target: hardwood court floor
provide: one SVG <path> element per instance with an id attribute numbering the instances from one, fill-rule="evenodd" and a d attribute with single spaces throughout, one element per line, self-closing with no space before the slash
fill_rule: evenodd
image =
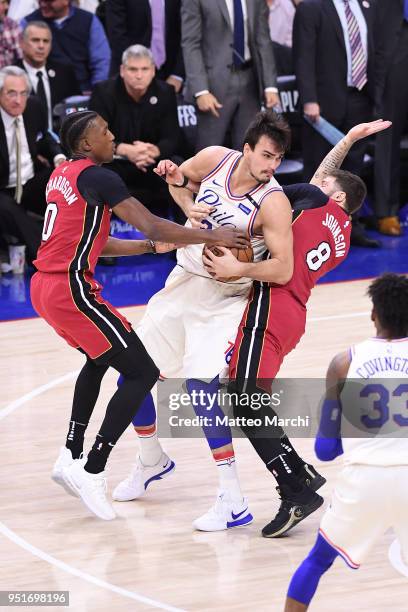
<path id="1" fill-rule="evenodd" d="M 0 324 L 1 363 L 0 444 L 0 589 L 70 590 L 70 610 L 122 612 L 159 609 L 220 612 L 256 610 L 262 612 L 282 611 L 287 586 L 292 572 L 314 542 L 321 511 L 315 513 L 283 539 L 270 540 L 260 537 L 260 530 L 278 508 L 274 483 L 245 440 L 237 440 L 236 447 L 239 472 L 256 521 L 246 528 L 216 533 L 200 533 L 192 531 L 191 522 L 212 504 L 216 487 L 216 472 L 205 443 L 202 439 L 164 441 L 167 450 L 177 464 L 176 474 L 160 483 L 154 483 L 144 499 L 115 506 L 119 517 L 113 522 L 104 522 L 90 516 L 79 501 L 69 496 L 50 479 L 50 471 L 65 437 L 74 379 L 71 373 L 81 367 L 83 357 L 68 347 L 39 319 Z M 307 331 L 301 343 L 285 362 L 281 376 L 323 377 L 330 358 L 338 351 L 373 334 L 365 292 L 367 280 L 316 287 L 310 303 Z M 374 548 L 371 556 L 358 572 L 349 570 L 340 559 L 323 580 L 311 609 L 315 612 L 378 612 L 407 610 L 408 581 L 389 562 L 387 553 L 394 536 L 387 534 Z M 109 471 L 110 490 L 125 475 L 136 454 L 136 437 L 129 428 L 112 454 Z M 305 457 L 319 467 L 329 480 L 322 491 L 328 500 L 342 461 L 322 465 L 313 458 L 312 440 L 299 440 L 299 447 Z M 92 439 L 101 420 L 106 400 L 113 392 L 116 376 L 107 374 L 87 439 Z M 128 317 L 135 322 L 140 318 L 144 308 L 125 309 Z"/>

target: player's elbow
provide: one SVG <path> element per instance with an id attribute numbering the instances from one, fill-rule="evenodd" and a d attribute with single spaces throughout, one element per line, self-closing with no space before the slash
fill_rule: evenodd
<path id="1" fill-rule="evenodd" d="M 279 268 L 278 272 L 273 282 L 280 285 L 284 285 L 288 283 L 291 279 L 293 274 L 293 261 L 289 262 L 283 262 Z"/>

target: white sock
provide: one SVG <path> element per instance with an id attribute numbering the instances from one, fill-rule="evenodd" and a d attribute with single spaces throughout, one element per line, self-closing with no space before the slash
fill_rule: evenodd
<path id="1" fill-rule="evenodd" d="M 216 460 L 217 469 L 220 489 L 228 493 L 232 500 L 241 503 L 243 499 L 243 495 L 241 490 L 234 456 L 229 458 Z"/>
<path id="2" fill-rule="evenodd" d="M 136 432 L 137 432 L 140 446 L 140 460 L 144 466 L 154 466 L 159 462 L 163 453 L 163 450 L 157 436 L 156 424 L 150 430 L 142 430 L 135 428 Z"/>

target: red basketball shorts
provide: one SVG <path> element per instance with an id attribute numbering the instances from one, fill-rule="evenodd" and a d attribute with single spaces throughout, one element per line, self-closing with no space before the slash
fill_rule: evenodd
<path id="1" fill-rule="evenodd" d="M 239 388 L 256 386 L 270 392 L 272 381 L 276 376 L 286 355 L 295 348 L 305 331 L 306 315 L 306 308 L 301 304 L 286 290 L 260 283 L 254 283 L 250 298 L 239 327 L 234 349 L 229 368 L 229 378 L 237 381 Z"/>
<path id="2" fill-rule="evenodd" d="M 115 354 L 126 348 L 137 338 L 129 322 L 109 303 L 102 298 L 100 294 L 102 288 L 89 273 L 80 271 L 72 273 L 52 273 L 36 272 L 31 281 L 31 298 L 34 309 L 69 345 L 82 350 L 92 359 L 101 363 L 107 362 Z"/>

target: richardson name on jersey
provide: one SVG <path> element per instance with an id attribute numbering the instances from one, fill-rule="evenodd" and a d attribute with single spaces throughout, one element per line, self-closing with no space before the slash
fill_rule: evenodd
<path id="1" fill-rule="evenodd" d="M 326 219 L 322 221 L 322 224 L 330 230 L 333 236 L 334 241 L 335 245 L 335 250 L 336 258 L 345 256 L 346 252 L 346 247 L 345 238 L 339 223 L 333 214 L 326 213 Z"/>
<path id="2" fill-rule="evenodd" d="M 46 196 L 48 199 L 48 195 L 51 191 L 56 190 L 60 192 L 64 197 L 68 205 L 73 204 L 78 198 L 73 189 L 68 179 L 64 175 L 59 175 L 50 180 L 47 185 L 46 190 Z"/>

